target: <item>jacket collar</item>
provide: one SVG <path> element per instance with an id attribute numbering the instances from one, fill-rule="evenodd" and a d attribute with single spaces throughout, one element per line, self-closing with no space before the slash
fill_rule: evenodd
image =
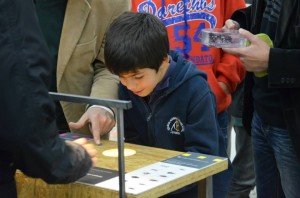
<path id="1" fill-rule="evenodd" d="M 66 66 L 77 44 L 86 23 L 89 14 L 91 9 L 91 7 L 88 1 L 89 0 L 68 0 L 68 3 L 66 9 L 63 27 L 60 42 L 59 51 L 65 52 L 63 53 L 59 53 L 58 57 L 57 66 L 57 80 L 58 84 L 59 84 Z"/>

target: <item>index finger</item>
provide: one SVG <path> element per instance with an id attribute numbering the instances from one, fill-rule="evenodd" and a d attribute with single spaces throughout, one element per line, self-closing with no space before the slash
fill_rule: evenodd
<path id="1" fill-rule="evenodd" d="M 78 144 L 83 145 L 87 143 L 87 139 L 85 138 L 78 138 L 80 139 L 73 140 L 73 142 Z"/>
<path id="2" fill-rule="evenodd" d="M 90 122 L 90 131 L 92 132 L 94 140 L 97 145 L 100 145 L 101 144 L 100 140 L 101 132 L 101 128 L 100 124 L 97 119 L 91 119 Z"/>

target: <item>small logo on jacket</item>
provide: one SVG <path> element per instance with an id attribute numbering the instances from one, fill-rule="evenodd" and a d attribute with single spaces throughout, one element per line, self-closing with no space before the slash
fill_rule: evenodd
<path id="1" fill-rule="evenodd" d="M 184 132 L 184 126 L 180 119 L 176 117 L 172 117 L 168 123 L 167 124 L 167 130 L 170 131 L 171 134 L 180 135 L 181 135 L 182 132 Z"/>

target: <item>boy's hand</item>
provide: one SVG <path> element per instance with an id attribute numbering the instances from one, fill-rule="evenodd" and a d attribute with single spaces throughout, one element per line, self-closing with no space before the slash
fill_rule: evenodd
<path id="1" fill-rule="evenodd" d="M 224 82 L 219 81 L 218 83 L 222 89 L 223 89 L 226 94 L 230 94 L 229 88 L 227 86 Z"/>
<path id="2" fill-rule="evenodd" d="M 96 158 L 97 152 L 97 151 L 94 146 L 93 144 L 89 144 L 87 140 L 84 138 L 80 138 L 73 141 L 73 142 L 78 144 L 82 146 L 90 156 L 92 161 L 93 166 L 95 166 L 97 161 L 97 156 Z"/>
<path id="3" fill-rule="evenodd" d="M 70 128 L 77 129 L 82 128 L 85 124 L 90 124 L 90 130 L 93 135 L 95 143 L 100 145 L 100 136 L 105 134 L 109 132 L 115 125 L 115 120 L 111 114 L 107 111 L 104 109 L 100 107 L 95 107 L 91 108 L 88 108 L 88 109 L 76 123 L 72 122 L 69 123 Z"/>

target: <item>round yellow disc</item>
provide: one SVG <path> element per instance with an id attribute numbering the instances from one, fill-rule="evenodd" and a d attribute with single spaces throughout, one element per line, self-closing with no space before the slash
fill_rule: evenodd
<path id="1" fill-rule="evenodd" d="M 105 156 L 112 157 L 118 157 L 118 149 L 108 149 L 110 150 L 106 150 L 101 153 Z M 126 149 L 125 147 L 124 152 L 124 156 L 126 156 L 124 157 L 133 155 L 137 152 L 135 150 L 131 149 Z"/>

